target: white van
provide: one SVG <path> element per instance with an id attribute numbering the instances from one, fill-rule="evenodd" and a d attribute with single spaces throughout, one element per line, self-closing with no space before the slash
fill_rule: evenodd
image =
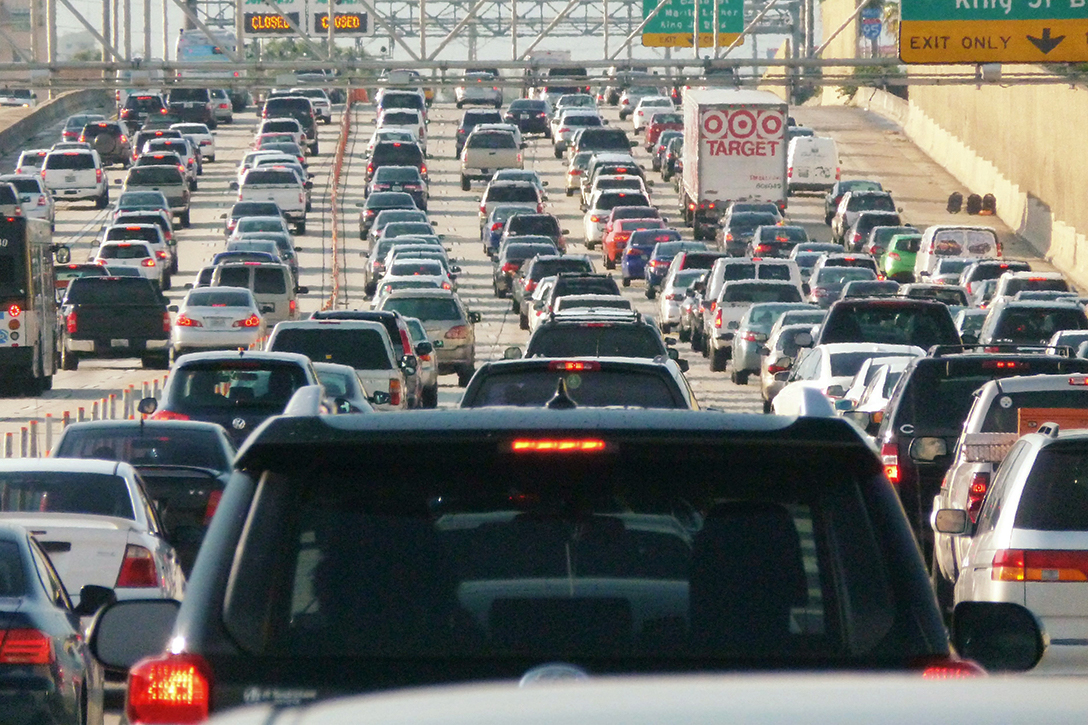
<path id="1" fill-rule="evenodd" d="M 919 250 L 916 256 L 914 272 L 916 281 L 931 275 L 939 258 L 946 257 L 997 258 L 1001 256 L 1001 249 L 995 230 L 990 227 L 954 225 L 935 225 L 927 228 L 923 234 Z"/>
<path id="2" fill-rule="evenodd" d="M 796 191 L 826 191 L 831 189 L 840 177 L 841 169 L 836 141 L 830 138 L 811 136 L 809 137 L 796 137 L 790 140 L 788 148 L 788 190 L 791 195 Z"/>

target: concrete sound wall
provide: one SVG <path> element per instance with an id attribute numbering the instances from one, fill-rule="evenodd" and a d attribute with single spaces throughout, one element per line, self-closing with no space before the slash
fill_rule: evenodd
<path id="1" fill-rule="evenodd" d="M 1088 286 L 1088 197 L 1081 190 L 1088 187 L 1088 141 L 1083 130 L 1088 113 L 1088 90 L 1078 87 L 1045 85 L 997 87 L 951 86 L 911 86 L 909 103 L 881 91 L 860 89 L 853 103 L 899 123 L 912 141 L 960 181 L 964 192 L 994 193 L 999 217 L 1052 263 L 1072 277 L 1082 289 Z"/>
<path id="2" fill-rule="evenodd" d="M 0 110 L 0 153 L 8 153 L 23 148 L 29 140 L 44 128 L 70 115 L 83 111 L 97 111 L 112 106 L 113 92 L 102 89 L 84 89 L 64 93 L 33 108 L 13 108 Z"/>

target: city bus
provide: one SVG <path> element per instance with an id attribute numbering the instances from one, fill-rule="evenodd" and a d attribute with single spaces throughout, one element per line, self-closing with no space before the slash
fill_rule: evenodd
<path id="1" fill-rule="evenodd" d="M 59 337 L 57 307 L 54 289 L 54 254 L 60 263 L 66 263 L 71 256 L 67 247 L 53 245 L 49 222 L 20 216 L 1 216 L 0 221 L 0 380 L 6 389 L 22 394 L 37 395 L 50 388 L 59 361 L 58 346 Z"/>

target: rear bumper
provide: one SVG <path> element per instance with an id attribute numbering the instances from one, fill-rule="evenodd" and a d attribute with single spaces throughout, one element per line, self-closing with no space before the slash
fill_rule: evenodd
<path id="1" fill-rule="evenodd" d="M 102 358 L 122 358 L 138 356 L 145 352 L 158 352 L 166 350 L 169 343 L 169 339 L 151 339 L 147 340 L 126 338 L 100 339 L 76 339 L 66 338 L 63 345 L 67 351 Z"/>

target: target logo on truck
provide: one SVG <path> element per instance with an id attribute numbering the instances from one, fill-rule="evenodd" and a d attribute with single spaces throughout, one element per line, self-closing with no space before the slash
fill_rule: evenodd
<path id="1" fill-rule="evenodd" d="M 786 124 L 786 115 L 777 109 L 754 108 L 719 108 L 705 109 L 700 116 L 700 126 L 702 145 L 710 156 L 774 157 L 784 152 L 784 128 Z"/>

